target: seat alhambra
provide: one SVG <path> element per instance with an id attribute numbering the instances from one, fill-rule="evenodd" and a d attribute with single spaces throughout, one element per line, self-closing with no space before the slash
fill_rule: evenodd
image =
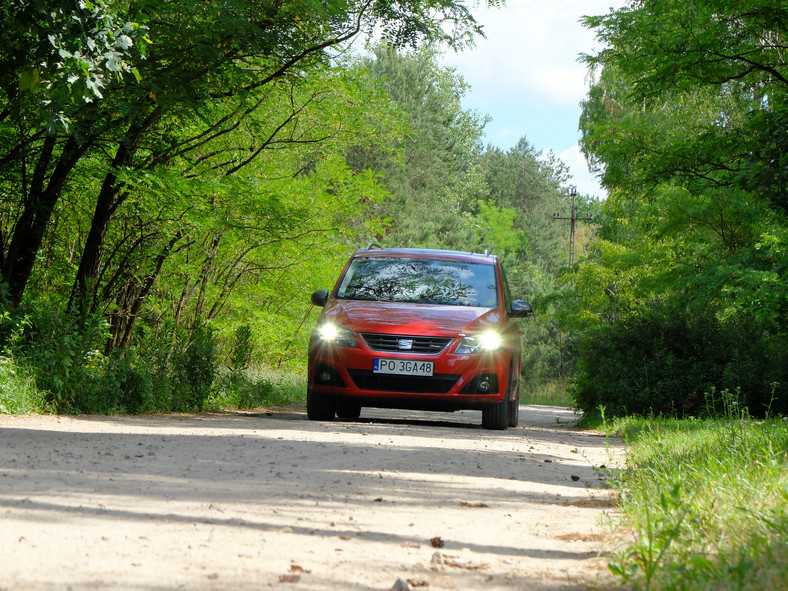
<path id="1" fill-rule="evenodd" d="M 385 249 L 372 245 L 353 254 L 332 290 L 319 290 L 312 294 L 312 302 L 323 309 L 309 342 L 307 412 L 310 420 L 357 419 L 363 406 L 374 407 L 452 411 L 469 409 L 482 410 L 482 426 L 487 429 L 503 429 L 517 425 L 521 358 L 520 331 L 513 319 L 532 315 L 531 307 L 522 300 L 512 300 L 499 259 L 494 255 L 419 249 Z"/>

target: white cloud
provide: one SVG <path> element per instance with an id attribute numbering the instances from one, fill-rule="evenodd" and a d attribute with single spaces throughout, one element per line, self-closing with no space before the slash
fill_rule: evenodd
<path id="1" fill-rule="evenodd" d="M 499 9 L 489 9 L 481 2 L 472 10 L 478 22 L 484 27 L 486 38 L 477 38 L 477 47 L 459 54 L 447 54 L 442 60 L 445 65 L 455 68 L 472 87 L 463 101 L 467 107 L 493 118 L 486 128 L 486 141 L 506 150 L 524 136 L 537 150 L 552 150 L 568 164 L 580 193 L 603 197 L 607 194 L 588 170 L 577 144 L 579 137 L 577 126 L 581 111 L 579 104 L 586 96 L 588 87 L 586 66 L 577 60 L 581 53 L 594 54 L 598 48 L 594 31 L 581 26 L 581 16 L 607 14 L 613 6 L 622 6 L 626 0 L 508 0 L 507 6 Z"/>
<path id="2" fill-rule="evenodd" d="M 471 85 L 475 94 L 500 97 L 504 93 L 520 97 L 524 102 L 532 103 L 548 101 L 556 104 L 575 105 L 586 95 L 586 67 L 578 61 L 579 53 L 590 53 L 594 46 L 594 32 L 580 25 L 579 18 L 586 14 L 599 14 L 607 12 L 610 0 L 555 0 L 548 2 L 537 0 L 511 0 L 505 8 L 492 9 L 481 6 L 473 11 L 477 19 L 484 27 L 486 38 L 478 38 L 476 48 L 459 54 L 446 55 L 445 64 L 457 68 Z"/>
<path id="3" fill-rule="evenodd" d="M 577 143 L 570 148 L 559 153 L 557 155 L 569 168 L 572 179 L 569 183 L 576 186 L 579 194 L 589 196 L 595 196 L 604 199 L 607 195 L 607 191 L 599 184 L 599 180 L 589 170 L 585 158 L 580 149 Z"/>

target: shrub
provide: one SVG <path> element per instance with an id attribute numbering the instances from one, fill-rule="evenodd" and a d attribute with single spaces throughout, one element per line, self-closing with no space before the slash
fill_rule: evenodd
<path id="1" fill-rule="evenodd" d="M 171 408 L 173 411 L 188 412 L 196 410 L 202 410 L 204 402 L 209 396 L 216 374 L 215 358 L 216 346 L 213 330 L 205 326 L 197 326 L 191 332 L 186 346 L 183 350 L 175 351 L 172 357 L 172 366 L 170 376 L 172 396 Z"/>
<path id="2" fill-rule="evenodd" d="M 43 307 L 30 309 L 24 319 L 23 332 L 9 345 L 15 359 L 30 369 L 31 374 L 40 390 L 46 392 L 47 401 L 51 403 L 56 411 L 74 410 L 75 403 L 79 406 L 78 399 L 101 372 L 101 355 L 98 350 L 107 338 L 107 324 L 100 314 L 87 314 L 77 317 Z"/>
<path id="3" fill-rule="evenodd" d="M 101 369 L 76 397 L 73 404 L 73 409 L 82 412 L 111 413 L 136 413 L 167 409 L 162 403 L 156 393 L 166 387 L 166 383 L 156 377 L 152 364 L 141 360 L 132 352 L 115 355 L 103 363 Z"/>
<path id="4" fill-rule="evenodd" d="M 706 392 L 741 390 L 741 404 L 748 407 L 751 414 L 761 416 L 768 412 L 788 412 L 788 404 L 784 392 L 788 377 L 788 355 L 781 339 L 765 334 L 754 319 L 741 317 L 720 321 L 712 310 L 692 309 L 670 302 L 657 302 L 653 307 L 620 321 L 599 327 L 584 337 L 579 347 L 577 373 L 569 389 L 577 406 L 586 413 L 593 413 L 602 405 L 610 416 L 627 414 L 654 415 L 697 415 L 706 412 Z"/>

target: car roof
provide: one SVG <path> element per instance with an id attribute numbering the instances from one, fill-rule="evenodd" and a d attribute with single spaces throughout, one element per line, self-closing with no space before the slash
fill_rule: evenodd
<path id="1" fill-rule="evenodd" d="M 367 258 L 390 257 L 436 259 L 481 263 L 484 264 L 496 264 L 497 256 L 486 253 L 482 254 L 458 251 L 433 249 L 407 248 L 383 248 L 376 245 L 369 245 L 365 248 L 359 249 L 354 253 L 353 258 Z"/>

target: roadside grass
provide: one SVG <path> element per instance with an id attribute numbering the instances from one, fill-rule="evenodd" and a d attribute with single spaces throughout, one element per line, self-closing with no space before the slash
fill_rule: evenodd
<path id="1" fill-rule="evenodd" d="M 568 379 L 554 379 L 552 380 L 535 382 L 521 381 L 520 390 L 520 400 L 523 404 L 546 405 L 569 407 L 576 406 L 574 401 L 568 393 Z"/>
<path id="2" fill-rule="evenodd" d="M 239 372 L 224 371 L 219 373 L 210 396 L 204 404 L 204 411 L 215 411 L 233 409 L 250 409 L 262 407 L 302 405 L 306 405 L 306 377 L 303 372 L 287 371 L 279 371 L 271 369 L 246 369 Z"/>
<path id="3" fill-rule="evenodd" d="M 306 405 L 306 377 L 303 372 L 267 369 L 246 369 L 239 371 L 219 370 L 203 406 L 203 411 L 216 411 L 232 409 L 251 409 L 263 407 Z M 34 378 L 26 367 L 17 363 L 10 357 L 0 356 L 0 414 L 18 415 L 54 412 L 52 405 L 47 403 L 47 392 L 39 389 Z M 145 408 L 142 412 L 173 412 L 173 409 L 163 403 L 151 408 Z M 121 404 L 116 404 L 109 412 L 104 408 L 94 411 L 102 413 L 128 413 Z M 150 387 L 154 392 L 166 391 L 166 383 L 150 383 Z M 124 393 L 118 393 L 122 401 Z"/>
<path id="4" fill-rule="evenodd" d="M 0 414 L 24 414 L 45 412 L 45 394 L 38 390 L 32 377 L 10 357 L 0 356 Z"/>
<path id="5" fill-rule="evenodd" d="M 721 419 L 649 419 L 633 417 L 617 419 L 604 425 L 608 431 L 623 438 L 627 446 L 627 465 L 611 481 L 621 494 L 622 525 L 633 531 L 633 541 L 610 560 L 609 568 L 626 583 L 646 590 L 741 590 L 788 589 L 788 418 L 780 417 L 752 421 L 745 412 L 736 417 L 729 414 Z"/>
<path id="6" fill-rule="evenodd" d="M 235 371 L 222 367 L 217 370 L 212 386 L 202 406 L 204 411 L 238 410 L 265 407 L 306 406 L 306 372 L 292 369 L 282 370 L 262 368 L 246 368 Z M 47 391 L 38 390 L 34 379 L 24 367 L 17 364 L 10 358 L 0 356 L 0 414 L 22 414 L 54 411 L 46 402 Z M 529 383 L 523 381 L 521 385 L 521 403 L 528 404 L 571 407 L 575 404 L 568 394 L 566 380 L 555 380 L 547 382 Z M 151 391 L 150 396 L 163 401 L 141 407 L 143 412 L 164 412 L 173 411 L 166 402 L 168 385 L 164 382 L 158 382 L 149 376 L 147 381 L 143 380 Z M 123 386 L 116 385 L 117 392 L 113 391 L 115 403 L 109 411 L 103 407 L 96 406 L 95 412 L 131 412 L 122 404 L 124 397 Z M 135 376 L 135 370 L 130 365 L 128 373 Z"/>

